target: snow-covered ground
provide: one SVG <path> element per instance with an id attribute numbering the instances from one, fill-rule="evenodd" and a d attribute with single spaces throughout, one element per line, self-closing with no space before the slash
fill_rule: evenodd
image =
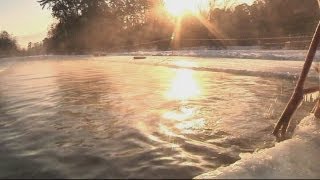
<path id="1" fill-rule="evenodd" d="M 319 154 L 320 150 L 320 120 L 311 115 L 303 120 L 302 121 L 296 130 L 295 134 L 292 139 L 277 144 L 273 148 L 261 150 L 252 154 L 242 154 L 241 159 L 232 165 L 219 168 L 214 171 L 196 177 L 195 179 L 230 179 L 249 178 L 260 179 L 299 178 L 303 179 L 316 178 L 316 179 L 320 178 L 320 158 Z"/>
<path id="2" fill-rule="evenodd" d="M 102 56 L 93 58 L 105 61 L 105 60 L 115 62 L 117 62 L 143 64 L 172 67 L 177 68 L 187 68 L 195 70 L 204 71 L 223 72 L 234 73 L 244 75 L 261 76 L 287 78 L 293 79 L 297 78 L 301 71 L 304 61 L 276 60 L 249 59 L 237 58 L 217 58 L 199 57 L 177 56 L 146 56 L 146 59 L 136 59 L 134 60 L 132 56 Z M 318 77 L 314 70 L 311 70 L 310 75 L 313 79 Z"/>
<path id="3" fill-rule="evenodd" d="M 163 51 L 144 51 L 115 53 L 108 54 L 109 57 L 115 56 L 118 62 L 122 59 L 119 55 L 127 59 L 128 56 L 147 56 L 147 59 L 139 60 L 134 60 L 135 63 L 140 63 L 175 67 L 188 66 L 188 67 L 196 70 L 219 71 L 251 75 L 284 77 L 297 78 L 301 71 L 308 50 L 261 50 L 257 49 L 243 50 L 207 50 L 205 49 L 201 50 L 196 50 Z M 315 58 L 314 63 L 317 63 L 320 58 L 320 52 L 318 51 Z M 317 77 L 318 75 L 311 71 L 310 76 Z M 177 60 L 184 61 L 188 61 L 185 66 L 183 62 L 177 62 Z M 105 57 L 101 58 L 105 60 Z"/>
<path id="4" fill-rule="evenodd" d="M 127 52 L 121 53 L 119 54 L 126 55 L 146 55 L 153 56 L 151 55 L 158 56 L 172 56 L 170 55 L 179 56 L 190 56 L 205 57 L 234 58 L 257 59 L 280 60 L 304 60 L 306 56 L 307 50 L 258 50 L 260 49 L 252 50 L 210 50 L 204 49 L 202 50 L 190 50 L 168 51 L 147 51 Z M 317 54 L 317 59 L 319 59 L 320 57 L 320 53 Z"/>

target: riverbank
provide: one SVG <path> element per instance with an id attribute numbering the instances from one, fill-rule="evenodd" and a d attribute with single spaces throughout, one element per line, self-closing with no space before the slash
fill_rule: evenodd
<path id="1" fill-rule="evenodd" d="M 292 139 L 276 144 L 273 148 L 261 150 L 251 154 L 249 153 L 239 155 L 242 159 L 229 166 L 219 168 L 211 172 L 206 173 L 194 178 L 197 179 L 262 179 L 277 179 L 282 178 L 287 179 L 291 178 L 300 179 L 311 179 L 320 177 L 320 158 L 319 154 L 320 150 L 320 121 L 311 115 L 302 120 L 298 126 Z"/>
<path id="2" fill-rule="evenodd" d="M 74 53 L 70 53 L 70 55 L 65 54 L 57 55 L 48 55 L 26 56 L 17 56 L 5 57 L 0 55 L 0 59 L 9 58 L 32 57 L 49 56 L 53 57 L 54 56 L 66 57 L 67 56 L 93 56 L 97 57 L 114 56 L 163 56 L 167 57 L 176 56 L 192 57 L 215 58 L 229 58 L 248 59 L 271 60 L 281 60 L 298 61 L 302 61 L 306 58 L 307 50 L 274 50 L 252 49 L 244 49 L 238 50 L 240 49 L 218 50 L 207 49 L 192 49 L 169 51 L 156 51 L 148 50 L 134 51 L 128 52 L 130 51 L 116 52 L 98 52 L 82 54 L 78 55 Z M 320 59 L 320 54 L 319 51 L 316 55 L 316 59 Z"/>
<path id="3" fill-rule="evenodd" d="M 290 60 L 261 59 L 232 58 L 195 57 L 185 56 L 145 56 L 145 59 L 134 59 L 134 56 L 128 55 L 111 55 L 95 57 L 90 55 L 74 55 L 70 56 L 66 55 L 45 55 L 43 56 L 30 56 L 15 58 L 5 58 L 0 60 L 0 64 L 6 63 L 11 65 L 14 62 L 22 60 L 36 60 L 40 58 L 43 60 L 58 60 L 62 59 L 75 60 L 95 60 L 112 62 L 123 63 L 137 64 L 168 67 L 189 69 L 199 71 L 223 72 L 243 75 L 266 77 L 273 77 L 289 79 L 297 79 L 301 71 L 304 61 Z M 318 80 L 318 74 L 312 69 L 309 75 L 309 79 Z"/>
<path id="4" fill-rule="evenodd" d="M 249 59 L 280 60 L 300 61 L 305 59 L 308 50 L 283 50 L 285 49 L 278 50 L 274 50 L 252 49 L 247 49 L 239 50 L 235 49 L 223 50 L 199 49 L 192 49 L 191 50 L 187 50 L 165 51 L 145 51 L 127 52 L 109 53 L 109 55 L 130 55 L 161 56 L 188 56 L 197 57 L 220 58 L 238 58 Z M 315 58 L 320 58 L 320 53 L 318 52 Z"/>
<path id="5" fill-rule="evenodd" d="M 156 66 L 162 66 L 174 68 L 181 68 L 194 70 L 199 71 L 224 72 L 242 75 L 256 76 L 263 77 L 273 77 L 289 79 L 297 79 L 301 71 L 304 61 L 276 60 L 249 59 L 233 58 L 213 58 L 197 57 L 175 56 L 146 56 L 146 59 L 135 59 L 131 56 L 107 56 L 103 57 L 94 57 L 95 60 L 98 60 L 112 62 L 123 63 L 140 64 Z M 318 74 L 312 69 L 309 76 L 310 79 L 318 79 Z"/>

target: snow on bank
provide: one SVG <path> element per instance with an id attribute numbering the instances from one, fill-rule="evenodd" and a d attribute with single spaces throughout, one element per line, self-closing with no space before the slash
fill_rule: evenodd
<path id="1" fill-rule="evenodd" d="M 304 61 L 300 61 L 266 60 L 250 59 L 228 58 L 209 58 L 195 57 L 173 56 L 168 57 L 166 56 L 146 56 L 146 59 L 140 59 L 136 60 L 131 56 L 107 56 L 103 57 L 94 57 L 94 59 L 101 60 L 105 62 L 129 63 L 134 64 L 140 64 L 158 66 L 163 66 L 173 68 L 185 68 L 194 70 L 199 71 L 204 71 L 223 72 L 244 75 L 267 77 L 276 77 L 288 79 L 296 79 L 299 75 L 301 71 Z M 318 79 L 318 74 L 312 69 L 309 75 L 309 79 Z"/>
<path id="2" fill-rule="evenodd" d="M 20 62 L 22 60 L 59 60 L 99 60 L 104 63 L 112 62 L 119 63 L 142 64 L 146 65 L 170 67 L 171 68 L 186 68 L 198 71 L 202 71 L 223 72 L 244 75 L 266 77 L 275 77 L 289 79 L 297 79 L 301 71 L 304 61 L 276 60 L 251 59 L 239 58 L 219 58 L 209 57 L 181 56 L 146 56 L 146 59 L 135 59 L 131 56 L 127 56 L 119 54 L 98 56 L 86 55 L 54 55 L 42 56 L 20 57 L 15 57 L 0 59 L 0 68 L 4 71 L 2 68 L 8 67 L 16 62 Z M 309 75 L 309 79 L 318 80 L 319 75 L 312 69 Z"/>
<path id="3" fill-rule="evenodd" d="M 198 176 L 194 179 L 233 179 L 246 178 L 263 179 L 286 178 L 320 178 L 320 120 L 315 118 L 311 115 L 305 118 L 299 125 L 292 139 L 279 143 L 277 143 L 275 147 L 268 149 L 261 150 L 252 154 L 242 154 L 241 159 L 232 165 L 225 167 L 218 168 L 217 170 Z"/>
<path id="4" fill-rule="evenodd" d="M 301 61 L 305 60 L 306 55 L 308 50 L 272 50 L 250 49 L 236 50 L 232 49 L 224 50 L 197 49 L 190 49 L 188 50 L 166 51 L 149 51 L 123 52 L 110 53 L 102 52 L 96 54 L 103 56 L 107 55 L 110 56 L 183 56 L 200 57 L 223 58 L 253 59 L 276 60 L 282 60 Z M 73 56 L 74 57 L 87 57 L 91 55 L 41 55 L 37 57 L 60 57 L 60 58 Z M 20 59 L 33 58 L 38 56 L 32 56 L 28 57 L 15 57 L 13 58 Z M 320 59 L 320 52 L 318 51 L 316 55 L 316 59 Z M 7 58 L 0 58 L 1 59 L 12 59 L 13 57 Z"/>
<path id="5" fill-rule="evenodd" d="M 169 56 L 173 55 L 178 56 L 186 56 L 209 57 L 213 57 L 234 58 L 238 58 L 257 59 L 280 60 L 304 60 L 306 56 L 307 50 L 208 50 L 205 49 L 201 50 L 190 50 L 168 51 L 145 51 L 129 52 L 121 53 L 119 54 L 126 55 L 145 55 L 152 56 L 150 55 L 157 56 Z M 317 53 L 316 59 L 320 59 L 320 53 Z"/>

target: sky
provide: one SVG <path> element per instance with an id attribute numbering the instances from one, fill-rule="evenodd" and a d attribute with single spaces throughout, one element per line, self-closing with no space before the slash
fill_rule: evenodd
<path id="1" fill-rule="evenodd" d="M 29 42 L 39 42 L 43 40 L 46 36 L 48 30 L 50 26 L 54 21 L 51 15 L 51 13 L 47 8 L 43 9 L 36 0 L 0 0 L 0 31 L 6 30 L 11 34 L 17 39 L 18 43 L 21 47 L 26 47 Z"/>
<path id="2" fill-rule="evenodd" d="M 49 28 L 52 23 L 54 23 L 54 19 L 51 15 L 51 11 L 46 8 L 44 10 L 36 0 L 0 0 L 0 31 L 6 30 L 15 37 L 19 45 L 23 48 L 27 47 L 28 42 L 33 42 L 33 43 L 42 41 L 46 36 Z M 239 0 L 239 1 L 248 3 L 254 0 Z"/>

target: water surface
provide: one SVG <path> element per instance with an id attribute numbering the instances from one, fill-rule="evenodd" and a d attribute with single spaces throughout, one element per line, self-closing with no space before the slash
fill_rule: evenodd
<path id="1" fill-rule="evenodd" d="M 108 62 L 107 60 L 79 59 L 46 60 L 39 58 L 39 60 L 19 61 L 7 68 L 2 68 L 0 78 L 0 178 L 44 178 L 48 177 L 65 178 L 190 178 L 221 166 L 226 166 L 240 159 L 238 154 L 272 146 L 275 140 L 271 135 L 272 129 L 287 101 L 294 85 L 292 80 L 228 74 L 228 73 L 200 71 L 136 64 Z M 310 110 L 312 103 L 303 105 L 296 118 L 301 118 Z"/>

